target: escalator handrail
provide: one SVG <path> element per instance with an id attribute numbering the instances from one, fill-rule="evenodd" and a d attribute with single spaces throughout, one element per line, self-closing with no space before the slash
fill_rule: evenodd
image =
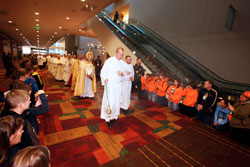
<path id="1" fill-rule="evenodd" d="M 103 17 L 113 26 L 120 32 L 128 39 L 129 39 L 129 41 L 133 43 L 133 44 L 139 48 L 140 48 L 140 52 L 141 50 L 145 55 L 150 54 L 152 57 L 151 53 L 146 50 L 146 49 L 139 45 L 130 37 L 125 33 L 124 33 L 122 29 L 113 22 L 111 18 L 106 15 L 106 14 L 102 12 L 103 13 Z M 155 63 L 161 67 L 163 67 L 162 64 L 158 64 L 161 62 L 159 62 L 158 61 L 156 58 L 155 60 L 157 60 L 157 62 L 155 61 L 153 60 L 154 62 Z M 99 17 L 97 13 L 96 17 L 100 18 L 100 15 Z M 174 78 L 177 78 L 173 76 L 171 76 Z M 161 70 L 163 69 L 161 68 L 160 68 Z M 165 67 L 164 70 L 166 70 Z M 102 19 L 101 21 L 103 21 Z"/>
<path id="2" fill-rule="evenodd" d="M 179 58 L 183 58 L 191 63 L 191 64 L 196 66 L 196 68 L 197 68 L 213 78 L 215 80 L 218 82 L 221 82 L 227 84 L 239 86 L 250 87 L 250 84 L 235 82 L 226 80 L 222 78 L 210 70 L 206 67 L 190 56 L 188 55 L 184 52 L 178 48 L 162 37 L 156 33 L 151 30 L 150 28 L 143 26 L 140 22 L 135 19 L 129 19 L 133 22 L 135 22 L 141 25 L 146 29 L 149 30 L 149 34 L 150 33 L 154 36 L 155 36 L 160 40 L 171 47 L 170 49 L 173 49 L 173 51 L 179 53 L 182 57 Z M 146 32 L 143 31 L 145 35 Z M 139 32 L 141 31 L 143 30 L 139 30 Z M 137 25 L 136 28 L 138 28 Z M 209 72 L 210 74 L 207 73 Z"/>

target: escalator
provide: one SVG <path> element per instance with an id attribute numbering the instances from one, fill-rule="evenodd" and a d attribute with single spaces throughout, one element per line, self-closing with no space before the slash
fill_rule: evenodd
<path id="1" fill-rule="evenodd" d="M 138 21 L 134 19 L 129 19 L 129 25 L 120 20 L 118 23 L 114 23 L 110 17 L 104 12 L 100 12 L 96 17 L 116 35 L 137 57 L 141 58 L 144 64 L 155 74 L 164 73 L 167 75 L 170 80 L 178 79 L 181 80 L 184 85 L 188 84 L 191 81 L 196 81 L 198 85 L 201 85 L 205 80 L 209 80 L 213 81 L 215 87 L 220 93 L 232 95 L 239 95 L 243 91 L 250 90 L 250 85 L 246 84 L 239 83 L 227 81 L 221 78 L 195 60 L 155 33 L 147 27 L 142 24 Z"/>

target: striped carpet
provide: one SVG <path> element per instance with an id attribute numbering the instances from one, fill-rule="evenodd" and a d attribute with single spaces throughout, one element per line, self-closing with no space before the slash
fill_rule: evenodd
<path id="1" fill-rule="evenodd" d="M 230 140 L 230 139 L 199 123 L 192 123 L 180 130 L 167 136 L 145 145 L 135 151 L 121 157 L 102 166 L 108 167 L 119 166 L 119 167 L 136 166 L 140 166 L 140 165 L 153 167 L 170 166 L 178 167 L 189 166 L 193 166 L 197 167 L 201 166 L 222 167 L 249 167 L 250 161 L 250 148 L 236 143 Z"/>

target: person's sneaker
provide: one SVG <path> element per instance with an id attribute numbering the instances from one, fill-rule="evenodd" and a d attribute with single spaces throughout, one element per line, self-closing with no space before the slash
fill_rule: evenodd
<path id="1" fill-rule="evenodd" d="M 115 119 L 113 120 L 110 121 L 111 127 L 115 122 L 116 120 Z"/>
<path id="2" fill-rule="evenodd" d="M 128 111 L 128 110 L 123 110 L 123 112 L 126 116 L 127 115 L 129 114 Z"/>
<path id="3" fill-rule="evenodd" d="M 109 128 L 113 127 L 111 126 L 113 125 L 109 122 L 107 122 L 108 129 Z"/>

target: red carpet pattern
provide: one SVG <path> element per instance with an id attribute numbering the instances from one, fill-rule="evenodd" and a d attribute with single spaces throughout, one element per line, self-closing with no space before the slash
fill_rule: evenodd
<path id="1" fill-rule="evenodd" d="M 46 91 L 50 105 L 50 112 L 47 114 L 40 117 L 40 132 L 39 136 L 43 144 L 47 146 L 51 151 L 52 166 L 77 166 L 99 166 L 134 151 L 143 146 L 168 135 L 180 129 L 191 122 L 188 117 L 183 119 L 177 114 L 172 112 L 166 107 L 159 106 L 145 99 L 139 100 L 136 95 L 132 97 L 131 106 L 136 111 L 126 116 L 122 113 L 111 129 L 108 129 L 105 121 L 100 119 L 100 114 L 103 88 L 99 83 L 95 99 L 82 99 L 73 96 L 73 93 L 69 87 L 64 87 L 63 82 L 59 82 L 54 79 L 48 71 L 42 71 L 40 72 L 44 79 L 46 84 Z"/>
<path id="2" fill-rule="evenodd" d="M 173 112 L 166 107 L 160 106 L 145 99 L 139 99 L 133 94 L 131 104 L 131 109 L 136 109 L 127 116 L 122 113 L 111 129 L 107 128 L 105 121 L 100 119 L 100 114 L 103 89 L 99 82 L 95 99 L 82 99 L 75 97 L 69 87 L 65 87 L 63 82 L 57 82 L 47 70 L 38 72 L 43 76 L 46 86 L 45 90 L 50 104 L 50 112 L 39 117 L 40 123 L 40 128 L 39 137 L 42 144 L 46 145 L 50 149 L 51 155 L 51 167 L 80 167 L 85 166 L 92 167 L 103 166 L 107 167 L 116 166 L 124 167 L 131 166 L 228 166 L 246 166 L 250 164 L 249 159 L 249 148 L 242 146 L 219 134 L 212 129 L 192 121 L 178 112 Z M 0 70 L 0 74 L 1 80 L 0 85 L 1 91 L 8 90 L 11 79 L 4 79 L 4 71 Z M 5 103 L 0 103 L 1 107 Z"/>

